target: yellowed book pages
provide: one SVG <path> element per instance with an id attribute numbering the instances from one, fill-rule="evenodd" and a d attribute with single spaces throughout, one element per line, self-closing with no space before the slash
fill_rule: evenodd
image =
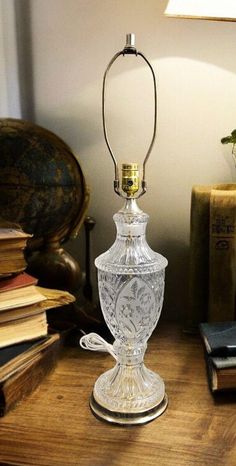
<path id="1" fill-rule="evenodd" d="M 21 288 L 18 288 L 14 290 L 10 290 L 0 294 L 0 311 L 8 310 L 8 309 L 21 307 L 32 304 L 38 303 L 42 301 L 48 299 L 40 292 L 39 287 L 33 285 L 25 287 Z"/>
<path id="2" fill-rule="evenodd" d="M 1 311 L 0 314 L 0 324 L 3 323 L 9 322 L 20 319 L 32 316 L 38 314 L 42 313 L 42 308 L 40 307 L 40 303 L 36 303 L 31 305 L 19 307 L 20 308 L 12 308 L 8 310 Z M 42 302 L 46 303 L 46 300 Z"/>
<path id="3" fill-rule="evenodd" d="M 8 240 L 21 239 L 27 239 L 32 237 L 33 236 L 27 233 L 26 233 L 19 229 L 3 227 L 1 225 L 0 230 L 0 241 Z"/>
<path id="4" fill-rule="evenodd" d="M 44 296 L 47 300 L 46 304 L 42 302 L 40 305 L 42 309 L 43 308 L 49 309 L 55 307 L 61 306 L 75 302 L 76 299 L 75 296 L 68 292 L 63 290 L 59 290 L 46 288 L 38 286 L 37 287 L 37 288 Z"/>
<path id="5" fill-rule="evenodd" d="M 42 336 L 47 335 L 47 325 L 46 312 L 42 312 L 41 314 L 24 319 L 20 319 L 12 322 L 9 324 L 0 324 L 0 348 L 4 347 L 20 342 L 38 338 Z"/>
<path id="6" fill-rule="evenodd" d="M 23 249 L 11 250 L 10 251 L 5 249 L 1 251 L 0 252 L 0 258 L 1 264 L 3 261 L 14 262 L 14 264 L 16 260 L 25 260 L 24 258 Z M 2 268 L 2 263 L 1 266 Z"/>
<path id="7" fill-rule="evenodd" d="M 75 301 L 75 297 L 68 292 L 60 290 L 56 290 L 39 287 L 37 285 L 37 289 L 43 296 L 43 300 L 34 304 L 29 305 L 16 308 L 12 308 L 7 310 L 0 310 L 0 323 L 7 322 L 28 317 L 32 315 L 35 315 L 47 310 L 69 304 Z"/>
<path id="8" fill-rule="evenodd" d="M 16 252 L 14 251 L 19 251 L 19 250 L 23 252 L 23 251 L 25 248 L 26 244 L 26 240 L 22 239 L 18 238 L 20 239 L 12 240 L 0 240 L 0 254 L 2 250 L 3 251 L 7 250 L 10 254 L 14 254 Z"/>
<path id="9" fill-rule="evenodd" d="M 21 258 L 13 258 L 6 261 L 1 261 L 1 258 L 0 261 L 0 276 L 7 275 L 7 274 L 10 275 L 17 273 L 21 273 L 20 272 L 25 270 L 27 266 L 27 264 L 25 260 L 23 254 Z"/>

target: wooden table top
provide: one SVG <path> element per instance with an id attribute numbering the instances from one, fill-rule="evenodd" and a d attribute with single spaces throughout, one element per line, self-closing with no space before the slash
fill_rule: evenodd
<path id="1" fill-rule="evenodd" d="M 193 466 L 236 466 L 236 395 L 230 394 L 214 399 L 208 390 L 202 346 L 199 337 L 183 334 L 179 327 L 161 324 L 149 341 L 146 357 L 146 365 L 157 372 L 164 378 L 169 399 L 169 406 L 163 415 L 150 423 L 142 426 L 124 427 L 114 426 L 98 420 L 90 412 L 88 401 L 96 378 L 105 370 L 113 365 L 113 359 L 107 354 L 84 351 L 79 348 L 64 348 L 56 368 L 30 396 L 0 420 L 0 465 L 70 466 L 74 465 L 97 466 Z"/>

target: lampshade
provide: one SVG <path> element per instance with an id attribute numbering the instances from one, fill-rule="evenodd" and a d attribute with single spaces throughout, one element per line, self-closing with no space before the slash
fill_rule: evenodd
<path id="1" fill-rule="evenodd" d="M 188 18 L 205 19 L 219 21 L 236 21 L 236 0 L 173 0 L 169 0 L 167 7 L 164 14 L 170 17 Z"/>

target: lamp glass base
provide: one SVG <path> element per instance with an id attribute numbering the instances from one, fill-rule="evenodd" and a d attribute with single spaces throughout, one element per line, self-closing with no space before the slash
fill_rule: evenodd
<path id="1" fill-rule="evenodd" d="M 167 400 L 164 382 L 160 376 L 145 366 L 144 357 L 148 340 L 156 326 L 161 312 L 164 295 L 164 288 L 165 268 L 168 262 L 163 256 L 153 251 L 147 244 L 145 233 L 148 216 L 138 208 L 135 199 L 128 198 L 123 208 L 114 217 L 117 228 L 117 236 L 115 242 L 110 249 L 96 258 L 95 264 L 98 270 L 98 284 L 101 307 L 105 321 L 111 333 L 115 339 L 112 346 L 95 334 L 86 335 L 82 337 L 83 347 L 93 350 L 109 351 L 116 361 L 116 365 L 99 377 L 95 383 L 90 403 L 93 413 L 99 418 L 116 424 L 127 425 L 143 424 L 154 419 L 164 412 L 167 406 Z"/>
<path id="2" fill-rule="evenodd" d="M 96 416 L 109 422 L 125 425 L 143 424 L 152 420 L 159 416 L 163 413 L 167 406 L 167 398 L 165 394 L 165 385 L 161 377 L 156 373 L 146 368 L 143 362 L 135 365 L 125 365 L 117 363 L 115 367 L 102 374 L 95 383 L 90 403 L 91 408 Z"/>

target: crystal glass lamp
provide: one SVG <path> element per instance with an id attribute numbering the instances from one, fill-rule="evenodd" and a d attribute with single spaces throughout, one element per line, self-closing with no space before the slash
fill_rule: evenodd
<path id="1" fill-rule="evenodd" d="M 156 84 L 154 72 L 150 64 L 141 52 L 137 51 L 134 44 L 134 34 L 128 34 L 125 48 L 114 56 L 108 66 L 104 76 L 103 87 L 103 124 L 105 139 L 115 167 L 114 189 L 117 194 L 125 199 L 124 206 L 114 216 L 117 231 L 117 235 L 114 243 L 109 250 L 97 257 L 95 262 L 98 272 L 98 282 L 100 301 L 103 315 L 107 325 L 115 340 L 112 345 L 108 343 L 97 334 L 91 333 L 82 337 L 80 343 L 83 348 L 94 350 L 108 351 L 114 358 L 116 362 L 115 366 L 100 376 L 95 384 L 90 401 L 91 409 L 96 416 L 109 422 L 126 425 L 133 424 L 142 424 L 150 421 L 163 413 L 167 406 L 167 397 L 165 393 L 165 386 L 161 377 L 146 367 L 144 363 L 144 356 L 147 346 L 147 342 L 157 324 L 163 305 L 165 269 L 168 261 L 161 255 L 153 251 L 147 243 L 145 232 L 149 216 L 138 207 L 136 200 L 146 192 L 145 165 L 150 154 L 155 139 L 156 129 Z M 154 118 L 153 137 L 142 166 L 142 180 L 140 184 L 138 165 L 134 163 L 127 163 L 122 165 L 122 182 L 120 187 L 119 172 L 116 160 L 108 140 L 105 121 L 105 91 L 107 74 L 113 62 L 121 55 L 130 54 L 140 55 L 146 62 L 151 69 L 154 86 Z"/>

